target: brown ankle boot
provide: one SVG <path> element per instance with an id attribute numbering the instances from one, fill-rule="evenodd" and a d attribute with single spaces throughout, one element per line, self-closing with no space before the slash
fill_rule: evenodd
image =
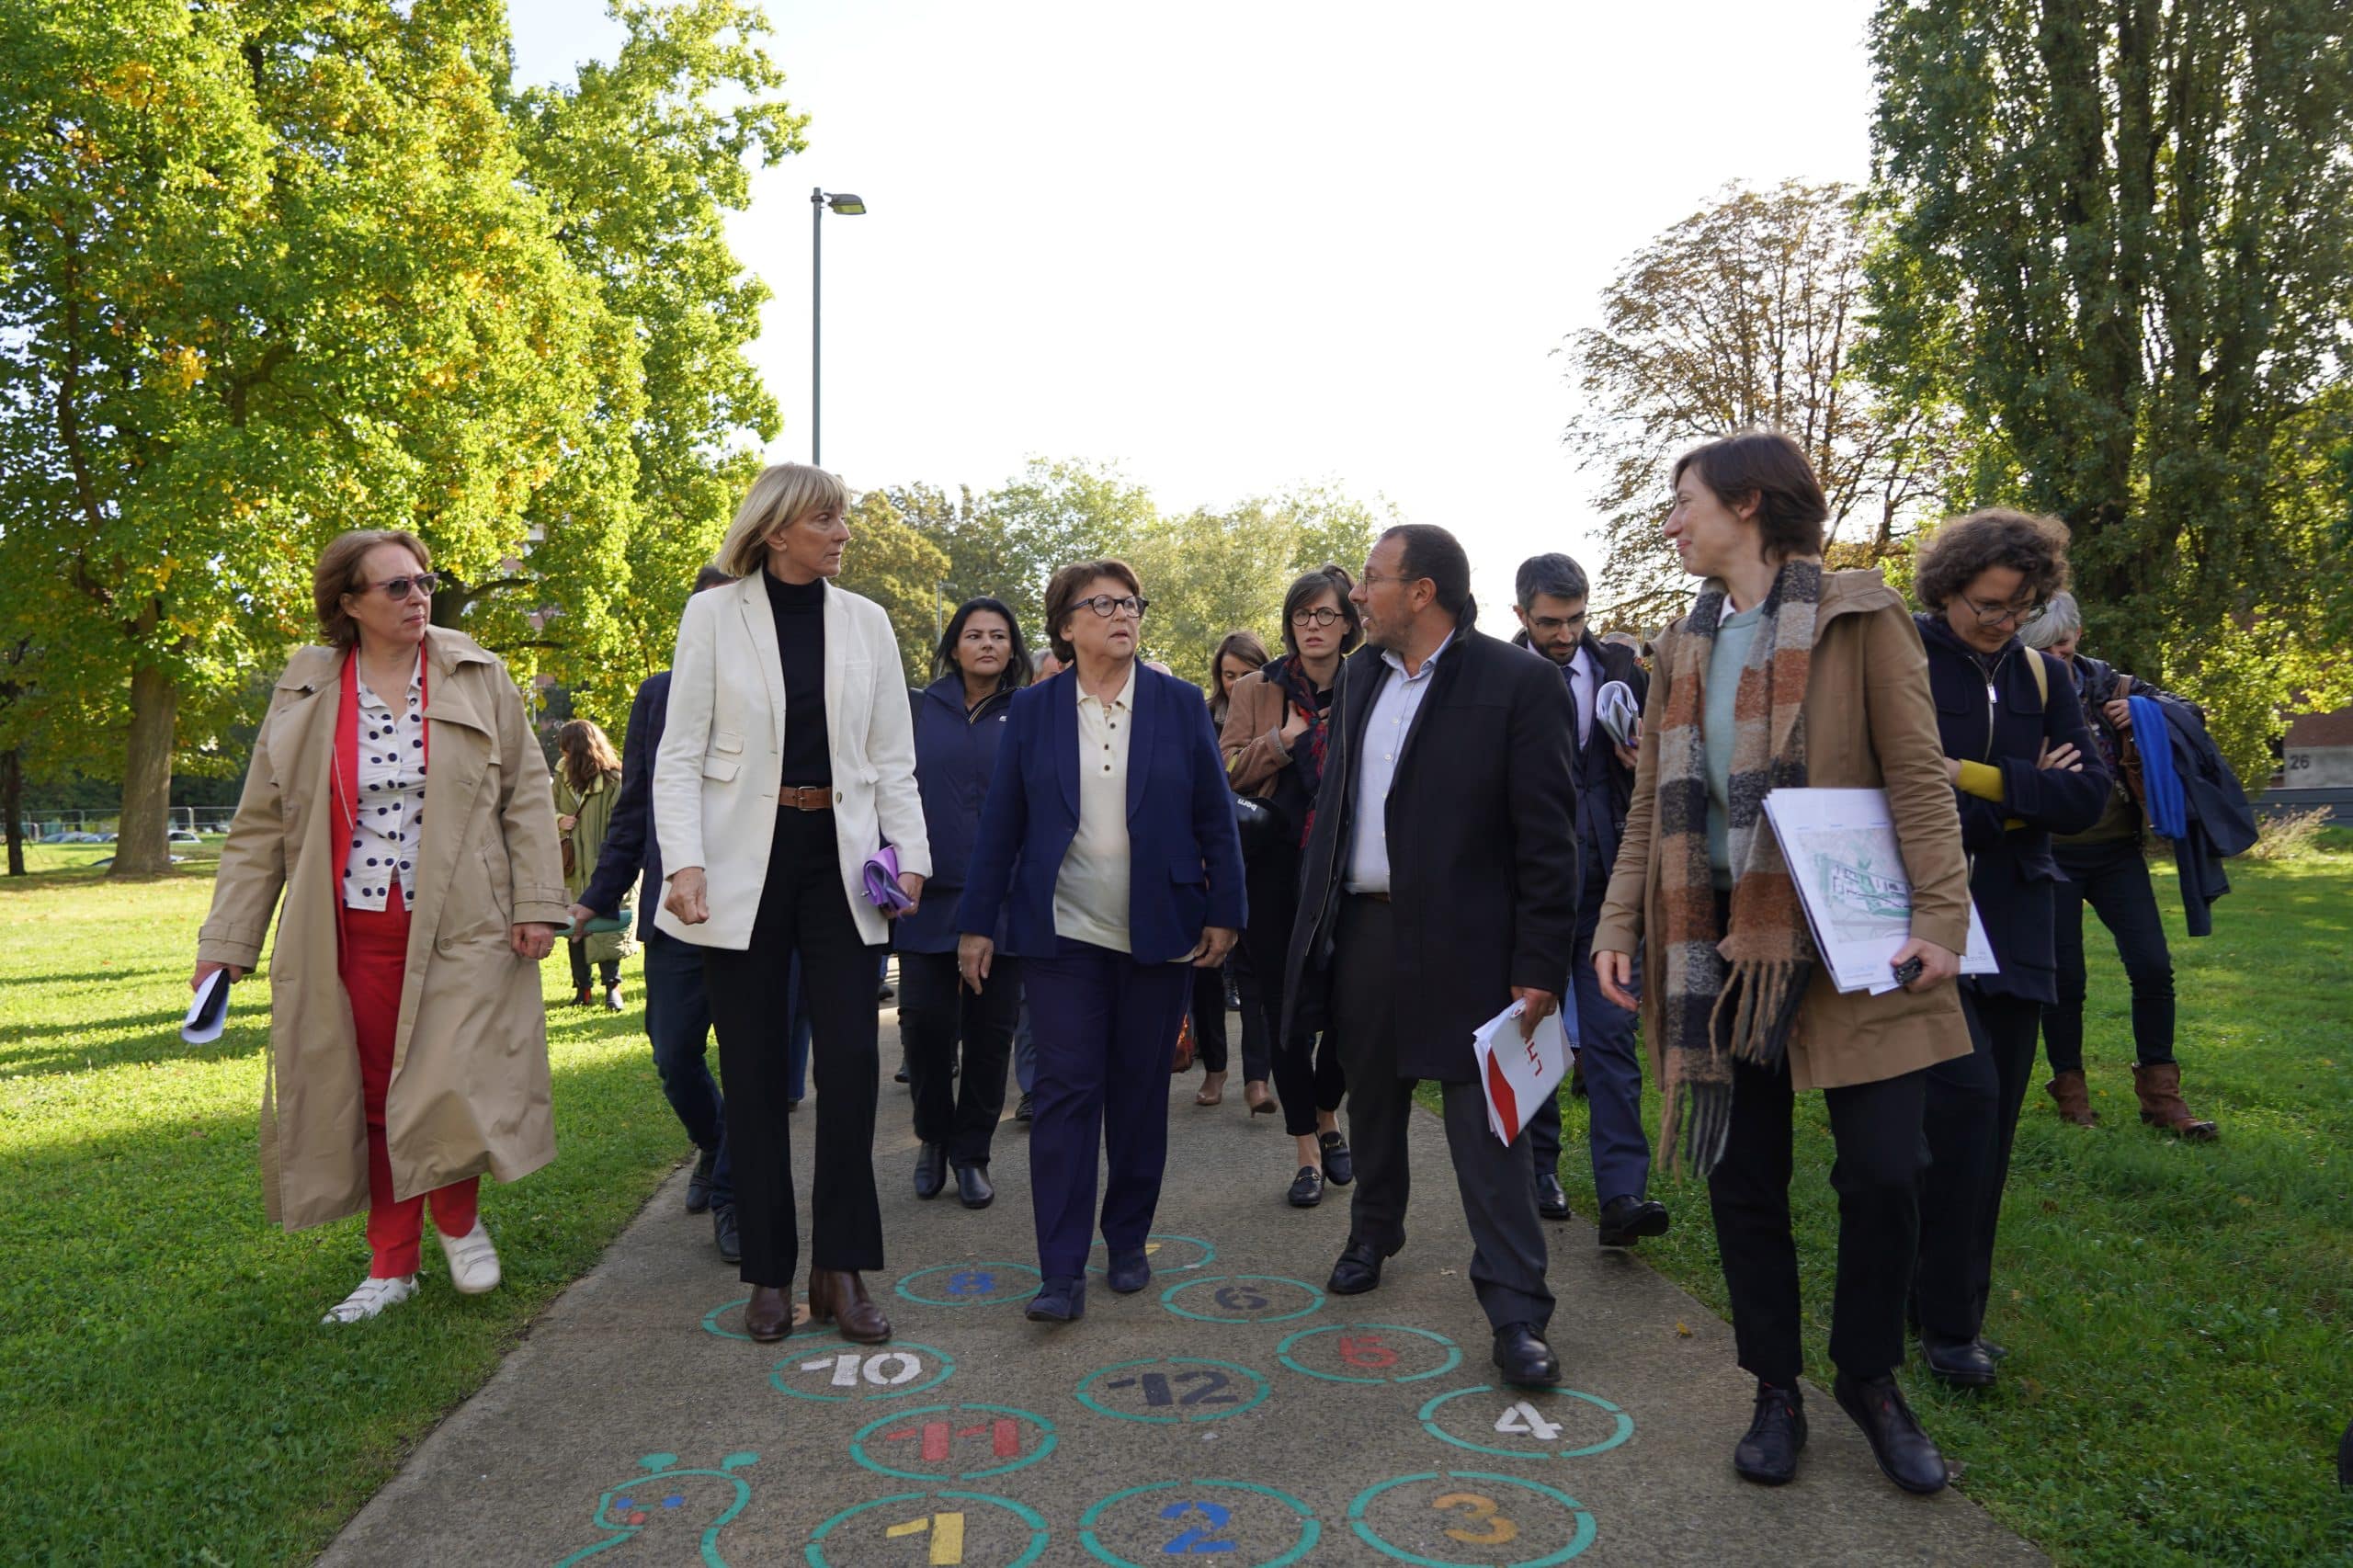
<path id="1" fill-rule="evenodd" d="M 2078 1069 L 2055 1073 L 2045 1090 L 2055 1102 L 2057 1113 L 2063 1121 L 2075 1126 L 2092 1127 L 2099 1123 L 2098 1114 L 2090 1107 L 2085 1074 Z"/>
<path id="2" fill-rule="evenodd" d="M 770 1343 L 788 1337 L 792 1328 L 792 1305 L 789 1287 L 755 1286 L 745 1310 L 745 1331 L 755 1342 Z"/>
<path id="3" fill-rule="evenodd" d="M 2195 1118 L 2179 1094 L 2179 1068 L 2175 1062 L 2149 1065 L 2135 1065 L 2134 1074 L 2143 1123 L 2167 1131 L 2186 1140 L 2201 1142 L 2216 1140 L 2219 1131 L 2214 1122 Z"/>
<path id="4" fill-rule="evenodd" d="M 813 1323 L 833 1322 L 844 1339 L 861 1344 L 881 1344 L 892 1338 L 892 1325 L 868 1294 L 858 1272 L 813 1267 L 810 1273 L 809 1309 Z"/>

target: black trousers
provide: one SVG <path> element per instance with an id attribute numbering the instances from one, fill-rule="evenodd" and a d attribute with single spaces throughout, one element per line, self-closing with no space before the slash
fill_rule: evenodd
<path id="1" fill-rule="evenodd" d="M 1297 904 L 1297 858 L 1278 849 L 1262 855 L 1251 867 L 1247 890 L 1252 921 L 1242 940 L 1270 1040 L 1281 1027 L 1288 948 Z M 1343 1102 L 1347 1084 L 1335 1029 L 1328 1028 L 1318 1035 L 1302 1034 L 1288 1040 L 1273 1040 L 1271 1068 L 1273 1085 L 1288 1132 L 1296 1138 L 1318 1131 L 1318 1112 L 1336 1113 Z"/>
<path id="2" fill-rule="evenodd" d="M 996 955 L 981 994 L 973 994 L 960 980 L 956 953 L 900 953 L 899 1017 L 909 1074 L 916 1135 L 925 1144 L 945 1144 L 953 1165 L 987 1165 L 993 1136 L 1003 1112 L 1006 1074 L 1022 997 L 1022 960 Z M 955 1070 L 960 1041 L 963 1056 L 961 1075 Z"/>
<path id="3" fill-rule="evenodd" d="M 575 991 L 588 991 L 591 987 L 591 963 L 587 957 L 585 943 L 566 941 L 573 983 Z M 600 973 L 603 985 L 608 987 L 618 983 L 620 964 L 618 959 L 599 960 L 596 967 Z"/>
<path id="4" fill-rule="evenodd" d="M 872 1162 L 878 1094 L 878 1016 L 874 978 L 877 949 L 861 941 L 841 878 L 832 813 L 779 808 L 767 871 L 747 949 L 704 949 L 706 987 L 727 1090 L 725 1111 L 743 1254 L 740 1278 L 748 1284 L 787 1288 L 795 1277 L 799 1255 L 788 1113 L 790 960 L 801 959 L 803 1003 L 811 1018 L 816 1096 L 811 1260 L 815 1267 L 858 1271 L 883 1267 L 882 1233 Z"/>
<path id="5" fill-rule="evenodd" d="M 2036 1001 L 1987 992 L 1965 979 L 1960 992 L 1972 1042 L 1972 1053 L 1928 1068 L 1924 1124 L 1931 1162 L 1921 1182 L 1921 1224 L 1914 1301 L 1924 1339 L 1945 1344 L 1965 1343 L 1980 1334 L 1990 1296 L 1993 1252 L 2020 1108 L 2032 1074 L 2041 1007 Z"/>
<path id="6" fill-rule="evenodd" d="M 1859 1378 L 1890 1372 L 1903 1360 L 1905 1298 L 1919 1227 L 1917 1182 L 1926 1156 L 1920 1130 L 1927 1074 L 1916 1072 L 1878 1082 L 1824 1090 L 1836 1152 L 1830 1180 L 1838 1199 L 1839 1222 L 1830 1353 L 1836 1369 Z M 1802 1371 L 1802 1324 L 1797 1256 L 1788 1195 L 1792 1174 L 1793 1083 L 1786 1062 L 1769 1069 L 1733 1060 L 1733 1102 L 1726 1150 L 1709 1181 L 1710 1203 L 1732 1309 L 1740 1366 L 1760 1380 L 1786 1387 Z"/>
<path id="7" fill-rule="evenodd" d="M 2111 934 L 2128 979 L 2136 1062 L 2143 1065 L 2173 1063 L 2177 1006 L 2172 962 L 2147 866 L 2138 840 L 2127 839 L 2095 844 L 2053 846 L 2054 859 L 2071 881 L 2053 885 L 2058 1000 L 2041 1009 L 2042 1033 L 2052 1072 L 2083 1070 L 2084 1009 L 2087 990 L 2083 911 L 2087 902 Z"/>
<path id="8" fill-rule="evenodd" d="M 1394 995 L 1396 939 L 1392 906 L 1387 903 L 1350 895 L 1343 901 L 1336 934 L 1332 1003 L 1349 1086 L 1349 1128 L 1357 1183 L 1351 1200 L 1350 1236 L 1389 1253 L 1403 1245 L 1411 1177 L 1407 1142 L 1415 1080 L 1399 1076 Z M 1441 1083 L 1444 1127 L 1472 1250 L 1469 1275 L 1491 1327 L 1526 1322 L 1542 1332 L 1555 1303 L 1546 1280 L 1547 1244 L 1531 1182 L 1529 1145 L 1525 1131 L 1508 1146 L 1498 1142 L 1488 1126 L 1484 1092 L 1477 1081 Z"/>

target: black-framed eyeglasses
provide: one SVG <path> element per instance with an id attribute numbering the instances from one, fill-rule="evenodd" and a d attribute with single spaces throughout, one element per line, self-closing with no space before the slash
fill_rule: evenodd
<path id="1" fill-rule="evenodd" d="M 428 597 L 435 592 L 441 579 L 439 574 L 428 571 L 411 575 L 397 576 L 368 586 L 381 591 L 388 597 L 396 602 L 406 600 L 414 590 Z"/>
<path id="2" fill-rule="evenodd" d="M 1292 625 L 1301 628 L 1314 627 L 1326 628 L 1344 619 L 1344 611 L 1329 607 L 1316 607 L 1297 611 L 1290 618 Z"/>
<path id="3" fill-rule="evenodd" d="M 1989 629 L 2006 622 L 2018 629 L 2034 624 L 2045 615 L 2049 605 L 2038 602 L 2030 606 L 2000 605 L 1987 606 L 1964 597 L 1963 602 L 1974 615 L 1980 627 Z"/>
<path id="4" fill-rule="evenodd" d="M 1074 602 L 1073 608 L 1087 608 L 1099 618 L 1108 619 L 1123 612 L 1140 620 L 1149 608 L 1149 599 L 1132 596 L 1097 595 Z"/>

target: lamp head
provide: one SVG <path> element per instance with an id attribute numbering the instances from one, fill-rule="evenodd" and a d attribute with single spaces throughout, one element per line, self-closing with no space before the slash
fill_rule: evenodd
<path id="1" fill-rule="evenodd" d="M 850 194 L 833 194 L 827 199 L 827 206 L 836 214 L 846 216 L 862 215 L 868 210 L 859 197 Z"/>

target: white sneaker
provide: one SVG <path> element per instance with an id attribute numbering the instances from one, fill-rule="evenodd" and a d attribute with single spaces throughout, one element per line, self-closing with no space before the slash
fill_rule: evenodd
<path id="1" fill-rule="evenodd" d="M 387 1308 L 406 1301 L 417 1292 L 415 1276 L 397 1278 L 369 1277 L 348 1296 L 330 1311 L 321 1321 L 323 1325 L 357 1323 L 375 1318 Z"/>
<path id="2" fill-rule="evenodd" d="M 435 1229 L 449 1267 L 453 1286 L 460 1294 L 483 1294 L 498 1287 L 502 1278 L 499 1259 L 486 1229 L 479 1219 L 472 1231 L 463 1236 L 452 1237 Z"/>

